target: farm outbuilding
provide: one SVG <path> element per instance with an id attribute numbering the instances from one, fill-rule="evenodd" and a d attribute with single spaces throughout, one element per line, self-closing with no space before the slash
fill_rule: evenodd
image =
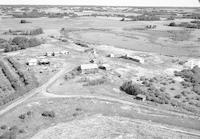
<path id="1" fill-rule="evenodd" d="M 103 64 L 99 66 L 99 69 L 107 70 L 111 70 L 111 66 L 108 64 Z"/>
<path id="2" fill-rule="evenodd" d="M 69 51 L 63 50 L 64 51 L 60 51 L 60 54 L 64 55 L 68 55 L 69 53 Z"/>
<path id="3" fill-rule="evenodd" d="M 53 52 L 47 52 L 46 51 L 45 56 L 51 57 L 49 56 L 53 56 Z"/>
<path id="4" fill-rule="evenodd" d="M 50 64 L 50 61 L 47 59 L 40 59 L 39 62 L 40 65 L 45 65 Z"/>
<path id="5" fill-rule="evenodd" d="M 200 59 L 191 59 L 187 61 L 184 65 L 186 67 L 191 69 L 196 66 L 200 67 Z"/>
<path id="6" fill-rule="evenodd" d="M 111 53 L 112 54 L 108 54 L 107 57 L 109 57 L 114 58 L 115 56 L 115 55 Z"/>
<path id="7" fill-rule="evenodd" d="M 30 66 L 34 66 L 38 64 L 38 60 L 33 58 L 29 60 L 28 60 L 26 64 Z"/>
<path id="8" fill-rule="evenodd" d="M 81 72 L 84 74 L 96 72 L 98 71 L 98 65 L 96 64 L 82 64 L 80 67 Z"/>
<path id="9" fill-rule="evenodd" d="M 55 51 L 54 53 L 53 51 L 53 56 L 60 56 L 60 52 L 59 51 Z"/>
<path id="10" fill-rule="evenodd" d="M 127 55 L 121 57 L 127 59 L 128 59 L 139 63 L 144 64 L 144 59 L 143 58 L 138 56 L 133 56 L 125 54 Z"/>

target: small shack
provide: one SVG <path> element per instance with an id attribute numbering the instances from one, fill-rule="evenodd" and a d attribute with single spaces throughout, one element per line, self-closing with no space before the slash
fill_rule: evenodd
<path id="1" fill-rule="evenodd" d="M 63 50 L 64 51 L 60 51 L 60 54 L 64 55 L 68 55 L 69 53 L 69 51 Z"/>
<path id="2" fill-rule="evenodd" d="M 99 66 L 99 69 L 106 70 L 111 70 L 111 66 L 108 64 L 103 64 Z"/>
<path id="3" fill-rule="evenodd" d="M 139 63 L 144 64 L 144 59 L 143 58 L 138 56 L 133 56 L 125 54 L 127 55 L 121 57 L 127 59 L 128 59 Z"/>
<path id="4" fill-rule="evenodd" d="M 50 64 L 50 61 L 47 59 L 40 59 L 39 62 L 40 65 L 46 65 Z"/>
<path id="5" fill-rule="evenodd" d="M 53 52 L 47 52 L 46 51 L 45 56 L 51 57 L 49 56 L 53 56 Z"/>
<path id="6" fill-rule="evenodd" d="M 147 24 L 146 29 L 154 29 L 158 26 L 154 25 L 148 25 Z"/>
<path id="7" fill-rule="evenodd" d="M 60 52 L 58 51 L 55 52 L 54 51 L 52 56 L 59 56 L 60 54 Z"/>
<path id="8" fill-rule="evenodd" d="M 98 71 L 98 65 L 96 64 L 82 64 L 80 67 L 80 69 L 83 74 L 94 73 Z"/>
<path id="9" fill-rule="evenodd" d="M 114 58 L 115 56 L 115 55 L 111 53 L 112 54 L 108 54 L 107 57 Z"/>
<path id="10" fill-rule="evenodd" d="M 38 64 L 38 60 L 33 58 L 29 60 L 29 62 L 28 60 L 26 64 L 30 66 L 34 66 Z"/>
<path id="11" fill-rule="evenodd" d="M 138 100 L 142 101 L 146 101 L 146 96 L 141 94 L 138 94 L 135 99 Z"/>

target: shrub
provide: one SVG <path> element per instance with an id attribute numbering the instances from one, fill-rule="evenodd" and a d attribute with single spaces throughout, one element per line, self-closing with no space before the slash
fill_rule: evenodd
<path id="1" fill-rule="evenodd" d="M 171 26 L 176 26 L 176 23 L 174 22 L 172 22 L 168 25 Z"/>
<path id="2" fill-rule="evenodd" d="M 3 130 L 7 129 L 7 125 L 2 125 L 0 128 Z"/>
<path id="3" fill-rule="evenodd" d="M 180 99 L 181 97 L 181 95 L 179 94 L 177 95 L 175 95 L 174 98 Z"/>
<path id="4" fill-rule="evenodd" d="M 27 32 L 29 33 L 26 34 L 24 35 L 36 35 L 43 34 L 44 33 L 42 28 L 35 28 L 37 29 L 33 29 Z"/>
<path id="5" fill-rule="evenodd" d="M 19 116 L 20 119 L 25 119 L 26 117 L 26 115 L 24 114 L 22 114 L 20 115 Z"/>
<path id="6" fill-rule="evenodd" d="M 25 133 L 25 130 L 23 129 L 21 129 L 20 128 L 19 133 Z"/>
<path id="7" fill-rule="evenodd" d="M 29 23 L 31 23 L 25 20 L 21 20 L 20 23 L 22 24 Z"/>
<path id="8" fill-rule="evenodd" d="M 84 84 L 84 86 L 92 86 L 104 84 L 106 81 L 106 79 L 104 78 L 100 78 L 102 79 L 89 80 L 88 83 Z"/>
<path id="9" fill-rule="evenodd" d="M 177 100 L 173 99 L 172 99 L 170 103 L 171 103 L 172 106 L 176 107 L 180 106 L 180 104 Z"/>
<path id="10" fill-rule="evenodd" d="M 200 95 L 200 85 L 195 85 L 193 88 L 193 90 L 196 94 Z"/>
<path id="11" fill-rule="evenodd" d="M 15 37 L 12 41 L 12 45 L 18 45 L 20 49 L 25 49 L 29 47 L 28 40 L 26 37 Z"/>
<path id="12" fill-rule="evenodd" d="M 161 92 L 165 92 L 166 88 L 165 87 L 161 87 L 160 90 Z"/>
<path id="13" fill-rule="evenodd" d="M 4 52 L 8 52 L 15 51 L 28 48 L 30 47 L 34 47 L 42 44 L 42 41 L 38 40 L 40 39 L 32 38 L 29 39 L 25 37 L 16 37 L 12 39 L 10 43 L 5 44 Z"/>
<path id="14" fill-rule="evenodd" d="M 144 94 L 144 91 L 141 90 L 140 86 L 136 84 L 132 84 L 132 81 L 126 81 L 128 82 L 124 82 L 120 88 L 120 89 L 130 95 L 134 95 L 135 96 L 139 94 Z"/>
<path id="15" fill-rule="evenodd" d="M 173 87 L 171 88 L 169 89 L 171 90 L 175 90 L 175 88 Z"/>
<path id="16" fill-rule="evenodd" d="M 0 139 L 16 139 L 16 132 L 6 131 L 8 132 L 3 133 L 0 137 Z"/>
<path id="17" fill-rule="evenodd" d="M 18 130 L 18 127 L 16 125 L 9 128 L 10 131 L 14 131 Z"/>
<path id="18" fill-rule="evenodd" d="M 153 15 L 148 15 L 142 14 L 144 15 L 134 16 L 129 16 L 127 17 L 132 19 L 132 21 L 159 21 L 160 19 L 160 17 Z"/>
<path id="19" fill-rule="evenodd" d="M 33 113 L 34 112 L 28 111 L 26 114 L 29 116 L 31 116 Z"/>
<path id="20" fill-rule="evenodd" d="M 42 44 L 42 42 L 36 38 L 31 38 L 28 40 L 29 46 L 30 47 L 34 47 Z"/>
<path id="21" fill-rule="evenodd" d="M 55 112 L 53 111 L 44 111 L 41 115 L 45 117 L 47 117 L 54 118 L 55 116 Z"/>
<path id="22" fill-rule="evenodd" d="M 200 68 L 198 66 L 194 66 L 196 67 L 192 67 L 194 68 L 190 70 L 189 69 L 185 69 L 179 72 L 176 71 L 174 74 L 176 75 L 174 76 L 179 76 L 183 78 L 185 82 L 180 83 L 185 87 L 191 87 L 189 86 L 193 87 L 193 91 L 199 95 L 200 95 Z"/>
<path id="23" fill-rule="evenodd" d="M 65 80 L 68 80 L 73 79 L 78 75 L 80 75 L 81 71 L 80 72 L 79 68 L 80 67 L 76 68 L 69 72 L 65 75 Z"/>

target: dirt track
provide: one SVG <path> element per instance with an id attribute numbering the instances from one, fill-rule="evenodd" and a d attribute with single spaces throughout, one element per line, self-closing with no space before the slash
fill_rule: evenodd
<path id="1" fill-rule="evenodd" d="M 66 69 L 69 69 L 70 72 L 71 69 L 69 65 L 68 66 L 64 65 L 63 69 L 61 70 L 57 73 L 44 84 L 41 86 L 35 89 L 34 89 L 28 93 L 26 94 L 22 97 L 16 100 L 5 108 L 0 111 L 0 116 L 4 114 L 10 110 L 14 108 L 20 104 L 24 102 L 32 97 L 37 94 L 41 92 L 45 92 L 47 87 L 54 82 L 60 77 L 64 75 L 67 72 Z"/>

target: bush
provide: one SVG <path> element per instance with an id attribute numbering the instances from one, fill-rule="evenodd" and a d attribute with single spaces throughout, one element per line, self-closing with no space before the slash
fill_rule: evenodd
<path id="1" fill-rule="evenodd" d="M 170 26 L 174 26 L 172 27 L 176 26 L 176 23 L 175 22 L 171 22 L 169 25 Z"/>
<path id="2" fill-rule="evenodd" d="M 25 130 L 23 129 L 21 129 L 20 128 L 19 133 L 25 133 Z"/>
<path id="3" fill-rule="evenodd" d="M 55 116 L 55 112 L 53 111 L 44 111 L 41 115 L 45 117 L 47 117 L 54 118 Z"/>
<path id="4" fill-rule="evenodd" d="M 36 35 L 43 34 L 44 33 L 42 28 L 39 28 L 35 29 L 29 31 L 24 35 Z"/>
<path id="5" fill-rule="evenodd" d="M 106 81 L 106 79 L 104 78 L 100 78 L 102 79 L 89 80 L 88 83 L 84 84 L 84 86 L 92 86 L 104 84 Z"/>
<path id="6" fill-rule="evenodd" d="M 172 106 L 176 107 L 180 106 L 180 104 L 177 100 L 173 99 L 172 99 L 170 103 L 171 103 Z"/>
<path id="7" fill-rule="evenodd" d="M 174 98 L 180 99 L 181 97 L 181 95 L 179 94 L 177 95 L 175 95 Z"/>
<path id="8" fill-rule="evenodd" d="M 185 87 L 193 87 L 193 91 L 199 95 L 200 95 L 200 68 L 197 66 L 196 65 L 193 69 L 189 70 L 190 69 L 185 69 L 179 72 L 176 71 L 174 74 L 176 75 L 174 76 L 179 76 L 183 78 L 184 80 L 184 82 L 180 83 Z"/>
<path id="9" fill-rule="evenodd" d="M 77 68 L 76 68 L 69 72 L 65 75 L 65 80 L 68 80 L 73 79 L 78 75 L 80 75 L 81 71 L 80 73 L 79 67 Z"/>
<path id="10" fill-rule="evenodd" d="M 15 37 L 12 41 L 12 45 L 18 45 L 20 49 L 25 49 L 29 47 L 28 40 L 26 37 Z"/>
<path id="11" fill-rule="evenodd" d="M 166 88 L 165 87 L 161 87 L 160 90 L 161 92 L 165 92 Z"/>
<path id="12" fill-rule="evenodd" d="M 24 120 L 26 117 L 26 115 L 25 114 L 21 114 L 20 116 L 19 114 L 19 118 Z"/>
<path id="13" fill-rule="evenodd" d="M 200 29 L 200 24 L 196 23 L 197 24 L 192 24 L 187 22 L 183 22 L 179 24 L 174 23 L 176 22 L 172 22 L 168 25 L 174 27 L 178 27 L 191 28 Z"/>
<path id="14" fill-rule="evenodd" d="M 130 95 L 134 95 L 135 96 L 139 94 L 144 94 L 144 91 L 141 90 L 140 86 L 136 84 L 132 84 L 132 81 L 126 81 L 128 82 L 124 82 L 120 88 L 120 89 Z"/>
<path id="15" fill-rule="evenodd" d="M 132 19 L 132 21 L 160 21 L 160 17 L 153 15 L 148 15 L 142 14 L 144 15 L 134 16 L 129 16 L 127 17 Z"/>
<path id="16" fill-rule="evenodd" d="M 171 90 L 175 90 L 175 88 L 173 87 L 171 88 L 169 89 Z"/>
<path id="17" fill-rule="evenodd" d="M 21 20 L 20 23 L 22 24 L 29 23 L 31 23 L 25 20 Z"/>
<path id="18" fill-rule="evenodd" d="M 6 125 L 2 125 L 0 128 L 3 130 L 7 129 L 7 126 Z"/>
<path id="19" fill-rule="evenodd" d="M 30 47 L 34 47 L 40 45 L 41 45 L 42 42 L 36 38 L 31 38 L 28 40 L 29 46 Z"/>
<path id="20" fill-rule="evenodd" d="M 16 139 L 16 132 L 11 131 L 13 132 L 10 131 L 8 131 L 4 133 L 0 136 L 0 139 Z"/>
<path id="21" fill-rule="evenodd" d="M 42 44 L 42 43 L 39 39 L 33 38 L 27 39 L 29 38 L 23 37 L 15 37 L 15 39 L 14 37 L 9 45 L 9 43 L 7 44 L 6 45 L 4 49 L 4 52 L 8 52 L 15 51 L 28 48 L 30 47 L 34 47 Z"/>
<path id="22" fill-rule="evenodd" d="M 193 90 L 196 94 L 200 95 L 200 85 L 195 85 L 193 88 Z"/>

